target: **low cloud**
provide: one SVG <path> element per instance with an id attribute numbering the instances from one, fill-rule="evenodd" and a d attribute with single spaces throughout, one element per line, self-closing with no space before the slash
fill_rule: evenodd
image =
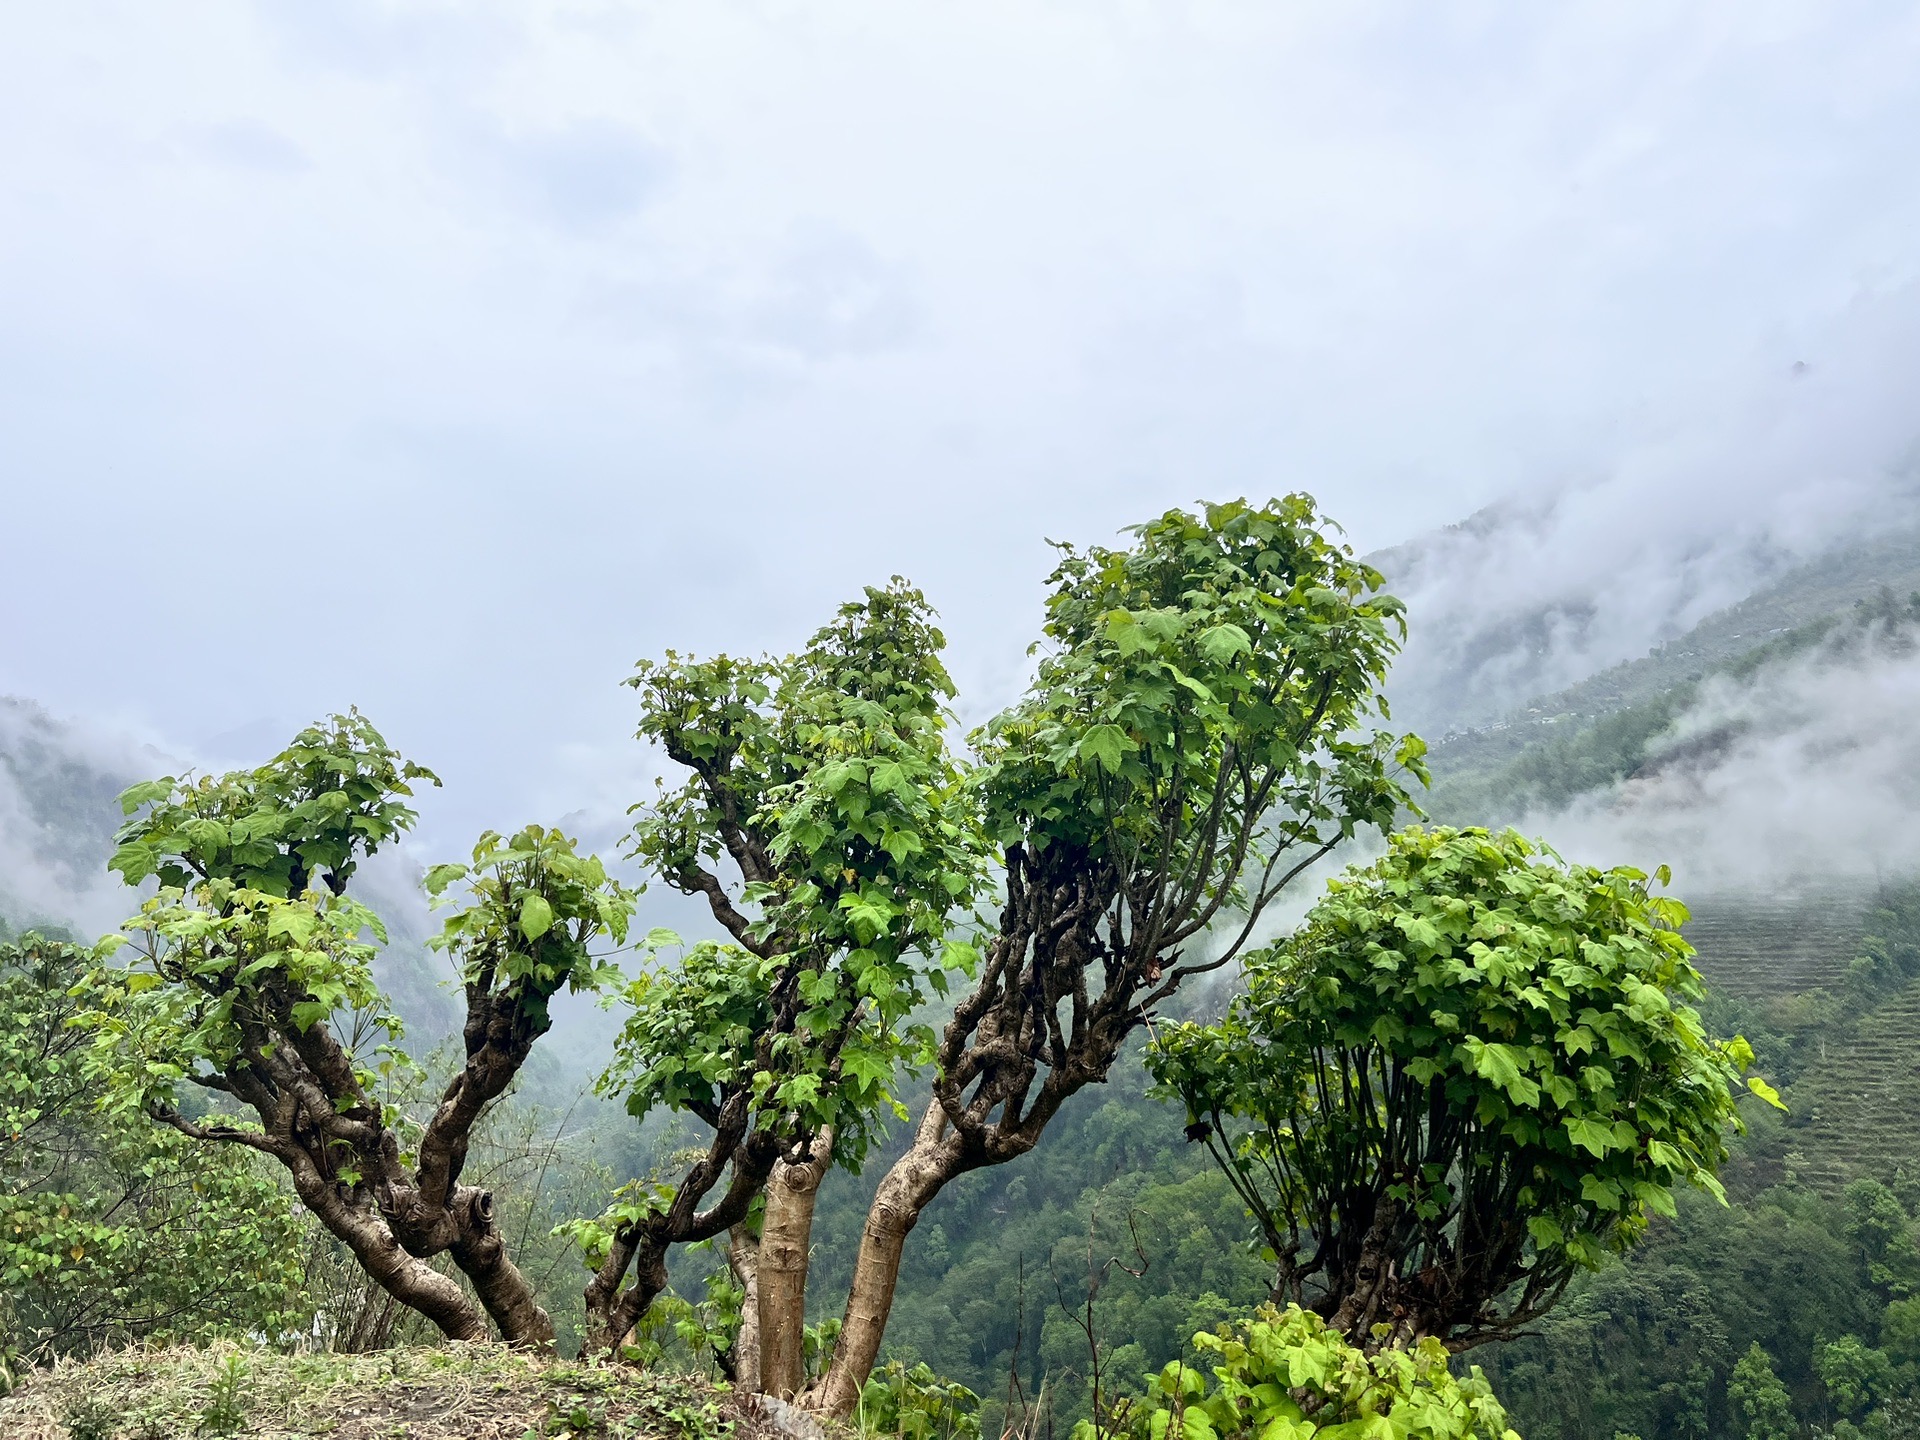
<path id="1" fill-rule="evenodd" d="M 1834 547 L 1920 519 L 1920 471 L 1914 462 L 1920 434 L 1909 399 L 1920 378 L 1920 288 L 1864 297 L 1837 319 L 1788 342 L 1720 391 L 1673 399 L 1671 422 L 1656 425 L 1584 476 L 1488 507 L 1464 522 L 1372 557 L 1409 608 L 1412 641 L 1392 680 L 1402 719 L 1429 730 L 1481 724 L 1676 636 L 1787 571 Z"/>
<path id="2" fill-rule="evenodd" d="M 128 737 L 53 718 L 31 702 L 0 696 L 0 915 L 14 928 L 59 926 L 85 938 L 114 929 L 134 907 L 119 877 L 105 869 L 121 814 L 116 798 L 124 787 L 167 766 L 157 751 Z"/>
<path id="3" fill-rule="evenodd" d="M 1671 865 L 1677 893 L 1821 890 L 1838 882 L 1870 883 L 1920 874 L 1920 733 L 1911 722 L 1920 709 L 1920 658 L 1910 637 L 1880 631 L 1865 645 L 1817 652 L 1744 681 L 1715 676 L 1665 737 L 1657 755 L 1633 777 L 1558 814 L 1528 816 L 1521 828 L 1544 835 L 1571 858 L 1610 864 Z"/>

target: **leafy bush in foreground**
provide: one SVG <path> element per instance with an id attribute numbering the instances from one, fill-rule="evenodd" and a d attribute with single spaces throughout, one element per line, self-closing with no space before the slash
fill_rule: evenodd
<path id="1" fill-rule="evenodd" d="M 1369 1356 L 1316 1316 L 1290 1304 L 1284 1312 L 1268 1304 L 1247 1321 L 1194 1336 L 1194 1347 L 1218 1355 L 1210 1380 L 1182 1361 L 1171 1362 L 1152 1380 L 1146 1400 L 1128 1406 L 1113 1419 L 1136 1440 L 1454 1440 L 1520 1440 L 1477 1365 L 1463 1378 L 1450 1374 L 1446 1348 L 1430 1337 L 1410 1350 L 1387 1349 Z M 1096 1440 L 1102 1428 L 1085 1420 L 1075 1429 L 1075 1440 Z"/>

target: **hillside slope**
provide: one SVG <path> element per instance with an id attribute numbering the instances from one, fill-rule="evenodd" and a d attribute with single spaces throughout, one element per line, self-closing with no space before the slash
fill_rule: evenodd
<path id="1" fill-rule="evenodd" d="M 393 1349 L 370 1355 L 287 1354 L 225 1344 L 208 1350 L 127 1350 L 37 1373 L 13 1396 L 0 1398 L 0 1434 L 12 1440 L 188 1440 L 240 1436 L 269 1440 L 390 1440 L 517 1440 L 534 1436 L 557 1440 L 723 1440 L 737 1429 L 724 1397 L 703 1380 L 618 1367 L 567 1363 L 487 1344 Z"/>
<path id="2" fill-rule="evenodd" d="M 1744 649 L 1673 679 L 1665 659 L 1611 679 L 1604 675 L 1487 728 L 1446 738 L 1431 748 L 1434 787 L 1422 804 L 1433 818 L 1451 823 L 1527 823 L 1536 829 L 1577 807 L 1686 805 L 1711 786 L 1707 778 L 1738 760 L 1799 748 L 1801 779 L 1822 766 L 1846 768 L 1846 754 L 1869 740 L 1888 752 L 1877 758 L 1884 774 L 1852 772 L 1846 780 L 1867 793 L 1832 795 L 1827 809 L 1870 800 L 1888 783 L 1905 783 L 1913 740 L 1904 733 L 1920 675 L 1920 590 L 1902 596 L 1882 585 L 1870 597 L 1755 639 Z M 1694 658 L 1733 641 L 1730 629 L 1710 644 L 1691 635 L 1682 643 Z M 1715 634 L 1732 622 L 1715 616 Z M 1707 835 L 1707 844 L 1731 838 Z M 1851 689 L 1855 706 L 1841 699 Z"/>

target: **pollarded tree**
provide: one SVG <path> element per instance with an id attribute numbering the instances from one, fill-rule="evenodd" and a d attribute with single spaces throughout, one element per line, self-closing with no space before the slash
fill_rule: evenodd
<path id="1" fill-rule="evenodd" d="M 463 880 L 470 894 L 437 941 L 451 951 L 466 986 L 465 1059 L 422 1127 L 388 1100 L 395 1075 L 410 1064 L 396 1046 L 401 1030 L 371 974 L 382 922 L 345 892 L 358 863 L 411 825 L 410 782 L 434 777 L 400 758 L 357 712 L 308 729 L 267 765 L 215 778 L 165 779 L 131 789 L 122 800 L 131 816 L 112 864 L 134 883 L 157 876 L 160 888 L 128 925 L 135 960 L 95 972 L 88 1015 L 101 1065 L 122 1081 L 121 1099 L 197 1142 L 246 1146 L 284 1165 L 302 1202 L 390 1295 L 424 1315 L 452 1339 L 485 1339 L 489 1315 L 509 1342 L 550 1345 L 554 1327 L 505 1249 L 489 1191 L 460 1182 L 472 1129 L 489 1104 L 503 1093 L 550 1022 L 548 1004 L 559 989 L 595 986 L 613 973 L 589 954 L 596 937 L 623 938 L 632 897 L 559 833 L 531 827 L 510 839 L 483 836 L 469 866 L 436 866 L 428 885 L 436 894 Z M 428 1262 L 446 1253 L 472 1283 L 480 1303 Z M 209 1092 L 227 1103 L 210 1110 L 182 1103 L 184 1089 Z"/>
<path id="2" fill-rule="evenodd" d="M 1157 1081 L 1187 1106 L 1191 1137 L 1204 1142 L 1255 1218 L 1277 1263 L 1274 1299 L 1308 1305 L 1356 1344 L 1403 1346 L 1431 1336 L 1457 1351 L 1511 1333 L 1551 1308 L 1576 1272 L 1630 1246 L 1653 1213 L 1674 1214 L 1673 1188 L 1692 1184 L 1717 1194 L 1738 1077 L 1754 1058 L 1744 1041 L 1711 1042 L 1687 1001 L 1701 994 L 1679 902 L 1653 894 L 1644 872 L 1570 865 L 1513 832 L 1415 828 L 1395 834 L 1384 858 L 1339 878 L 1292 938 L 1247 957 L 1247 991 L 1216 1024 L 1186 1023 L 1161 1030 L 1148 1054 Z M 1774 1093 L 1756 1077 L 1747 1085 L 1776 1104 Z"/>
<path id="3" fill-rule="evenodd" d="M 984 844 L 946 739 L 951 682 L 939 658 L 945 643 L 921 594 L 897 579 L 849 604 L 794 657 L 753 661 L 677 657 L 642 665 L 632 682 L 642 697 L 641 737 L 657 742 L 689 775 L 644 811 L 635 831 L 637 856 L 668 884 L 704 899 L 731 942 L 692 946 L 677 965 L 647 973 L 628 992 L 633 1009 L 606 1081 L 639 1117 L 662 1105 L 695 1116 L 712 1130 L 706 1150 L 672 1185 L 632 1191 L 596 1226 L 583 1227 L 597 1271 L 586 1296 L 594 1344 L 616 1346 L 665 1286 L 671 1246 L 713 1238 L 744 1222 L 759 1195 L 767 1196 L 756 1278 L 761 1383 L 772 1393 L 791 1394 L 801 1380 L 806 1258 L 814 1195 L 829 1156 L 856 1164 L 900 1065 L 926 1049 L 932 1037 L 905 1024 L 928 984 L 944 991 L 947 918 L 970 902 L 984 871 Z"/>
<path id="4" fill-rule="evenodd" d="M 1296 495 L 1258 507 L 1241 502 L 1167 514 L 1137 529 L 1126 549 L 1061 547 L 1047 610 L 1043 658 L 1028 696 L 975 737 L 981 760 L 973 785 L 1004 861 L 1005 905 L 979 952 L 977 974 L 937 1044 L 934 1094 L 908 1150 L 883 1177 L 869 1212 L 833 1363 L 808 1403 L 829 1413 L 849 1414 L 879 1350 L 907 1235 L 932 1199 L 958 1175 L 1030 1152 L 1069 1096 L 1104 1079 L 1128 1038 L 1187 978 L 1231 964 L 1283 887 L 1362 825 L 1386 829 L 1405 797 L 1395 765 L 1419 771 L 1421 746 L 1372 728 L 1386 714 L 1379 687 L 1403 634 L 1400 604 L 1379 591 L 1381 576 L 1331 539 L 1310 497 Z"/>

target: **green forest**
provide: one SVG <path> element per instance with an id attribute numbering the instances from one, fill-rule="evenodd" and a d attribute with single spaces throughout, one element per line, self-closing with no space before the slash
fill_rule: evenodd
<path id="1" fill-rule="evenodd" d="M 363 868 L 399 851 L 436 776 L 351 703 L 244 770 L 102 778 L 21 750 L 0 753 L 45 814 L 47 842 L 126 882 L 123 928 L 81 935 L 12 898 L 0 929 L 0 1384 L 27 1398 L 51 1366 L 135 1347 L 231 1347 L 227 1386 L 195 1412 L 203 1433 L 246 1433 L 241 1374 L 278 1356 L 400 1357 L 482 1342 L 624 1374 L 685 1378 L 874 1436 L 1263 1440 L 1787 1440 L 1920 1434 L 1920 883 L 1894 873 L 1776 893 L 1682 894 L 1656 853 L 1604 868 L 1557 844 L 1548 817 L 1639 779 L 1717 763 L 1747 722 L 1688 728 L 1704 697 L 1912 655 L 1920 628 L 1920 546 L 1889 542 L 1803 569 L 1640 659 L 1475 731 L 1425 739 L 1396 726 L 1388 699 L 1406 611 L 1307 496 L 1166 512 L 1112 547 L 1060 545 L 1024 695 L 963 735 L 933 604 L 904 579 L 854 596 L 791 656 L 659 655 L 630 673 L 637 741 L 666 762 L 617 853 L 595 856 L 545 821 L 504 828 L 419 872 L 437 929 L 404 935 L 367 899 Z M 120 1418 L 81 1407 L 62 1420 L 74 1436 L 123 1434 Z M 562 1411 L 541 1433 L 614 1434 L 604 1417 Z"/>

